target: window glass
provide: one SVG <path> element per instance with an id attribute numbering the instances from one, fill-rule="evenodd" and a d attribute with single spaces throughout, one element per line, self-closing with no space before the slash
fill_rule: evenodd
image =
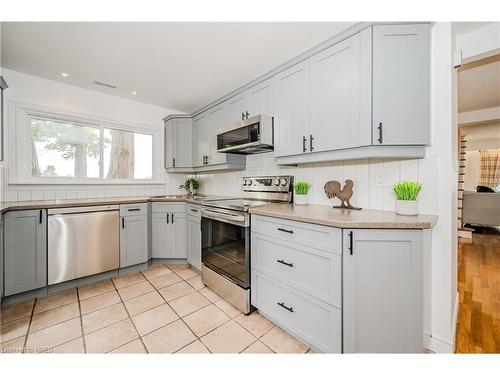
<path id="1" fill-rule="evenodd" d="M 31 117 L 31 176 L 36 177 L 48 177 L 117 179 L 128 180 L 153 178 L 153 135 L 108 128 L 97 125 L 88 125 L 43 118 Z"/>

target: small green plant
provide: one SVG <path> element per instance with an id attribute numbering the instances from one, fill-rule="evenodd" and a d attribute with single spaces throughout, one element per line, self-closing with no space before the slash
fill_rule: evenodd
<path id="1" fill-rule="evenodd" d="M 194 191 L 196 191 L 198 190 L 200 185 L 198 180 L 194 179 L 195 178 L 191 178 L 187 180 L 186 181 L 184 185 Z"/>
<path id="2" fill-rule="evenodd" d="M 308 192 L 311 186 L 312 185 L 308 183 L 303 181 L 296 181 L 293 185 L 295 193 L 298 195 L 306 195 Z"/>
<path id="3" fill-rule="evenodd" d="M 394 185 L 393 189 L 395 195 L 398 200 L 403 200 L 412 201 L 416 200 L 419 193 L 422 187 L 422 185 L 416 182 L 410 181 L 404 181 Z"/>

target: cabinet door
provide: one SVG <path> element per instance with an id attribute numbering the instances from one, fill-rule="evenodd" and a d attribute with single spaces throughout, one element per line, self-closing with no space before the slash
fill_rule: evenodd
<path id="1" fill-rule="evenodd" d="M 415 145 L 429 144 L 429 130 L 430 116 L 429 112 L 430 94 L 430 25 L 426 24 L 419 25 L 401 25 L 373 26 L 373 144 L 396 145 L 417 144 Z M 379 129 L 382 124 L 381 136 L 380 138 Z"/>
<path id="2" fill-rule="evenodd" d="M 133 216 L 121 217 L 120 244 L 120 266 L 121 268 L 146 262 L 148 259 L 148 238 L 147 215 L 137 215 Z"/>
<path id="3" fill-rule="evenodd" d="M 209 150 L 208 157 L 207 161 L 209 165 L 223 164 L 226 163 L 226 154 L 217 152 L 217 135 L 218 131 L 228 126 L 226 117 L 226 113 L 224 105 L 219 105 L 209 111 L 207 115 L 207 124 L 208 132 L 207 136 L 208 138 Z"/>
<path id="4" fill-rule="evenodd" d="M 168 258 L 177 258 L 186 259 L 188 250 L 187 249 L 187 215 L 184 213 L 176 213 L 171 215 L 170 226 L 169 230 L 171 238 L 169 251 Z"/>
<path id="5" fill-rule="evenodd" d="M 193 121 L 193 137 L 194 141 L 193 154 L 193 167 L 204 166 L 204 157 L 209 154 L 209 144 L 210 130 L 207 124 L 207 113 L 203 113 L 195 118 Z"/>
<path id="6" fill-rule="evenodd" d="M 164 136 L 164 165 L 165 168 L 169 168 L 173 167 L 174 151 L 174 146 L 175 142 L 174 139 L 173 124 L 173 120 L 170 120 L 165 123 Z"/>
<path id="7" fill-rule="evenodd" d="M 310 72 L 311 76 L 310 85 L 311 94 L 310 133 L 314 139 L 310 143 L 308 138 L 309 151 L 318 152 L 355 147 L 359 145 L 360 109 L 361 95 L 360 84 L 361 70 L 360 47 L 360 35 L 357 34 L 347 39 L 342 41 L 310 58 Z"/>
<path id="8" fill-rule="evenodd" d="M 5 217 L 5 295 L 7 296 L 47 286 L 46 285 L 47 275 L 47 252 L 46 243 L 47 241 L 46 210 L 27 210 L 25 211 L 17 211 L 7 212 Z"/>
<path id="9" fill-rule="evenodd" d="M 4 266 L 3 262 L 4 256 L 4 251 L 3 232 L 4 228 L 3 225 L 3 221 L 0 216 L 0 302 L 4 295 L 4 282 L 3 284 L 4 276 Z"/>
<path id="10" fill-rule="evenodd" d="M 172 139 L 174 140 L 173 145 L 173 163 L 172 163 L 174 167 L 187 168 L 192 167 L 192 119 L 173 119 L 173 130 Z"/>
<path id="11" fill-rule="evenodd" d="M 194 267 L 199 270 L 201 270 L 201 222 L 199 217 L 188 216 L 188 262 Z"/>
<path id="12" fill-rule="evenodd" d="M 247 102 L 247 92 L 244 92 L 231 98 L 226 101 L 225 104 L 227 116 L 228 125 L 226 126 L 231 126 L 242 120 L 242 114 L 249 110 Z"/>
<path id="13" fill-rule="evenodd" d="M 303 137 L 309 136 L 309 112 L 310 108 L 309 79 L 309 60 L 306 60 L 280 73 L 275 76 L 275 118 L 274 122 L 275 132 L 275 156 L 286 156 L 299 154 L 308 151 L 308 147 L 303 141 Z"/>
<path id="14" fill-rule="evenodd" d="M 169 246 L 168 240 L 170 240 L 169 236 L 170 220 L 170 214 L 164 213 L 152 213 L 152 258 L 168 258 Z M 168 224 L 167 221 L 167 214 L 168 216 Z"/>
<path id="15" fill-rule="evenodd" d="M 401 352 L 410 353 L 423 351 L 422 253 L 422 230 L 380 230 L 344 230 L 343 237 L 344 248 L 343 259 L 343 321 L 344 353 L 396 353 Z M 352 243 L 350 237 L 352 232 Z"/>
<path id="16" fill-rule="evenodd" d="M 271 116 L 275 116 L 274 112 L 276 108 L 274 91 L 275 89 L 275 81 L 274 77 L 256 85 L 248 90 L 247 99 L 247 107 L 246 111 L 249 111 L 249 117 L 258 115 L 263 114 Z"/>

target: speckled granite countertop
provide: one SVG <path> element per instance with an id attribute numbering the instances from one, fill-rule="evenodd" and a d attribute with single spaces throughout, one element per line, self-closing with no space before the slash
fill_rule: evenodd
<path id="1" fill-rule="evenodd" d="M 210 200 L 223 199 L 228 197 L 216 196 L 198 196 L 197 198 L 189 197 L 185 195 L 165 195 L 167 196 L 155 197 L 130 197 L 108 198 L 83 199 L 65 200 L 43 200 L 33 201 L 11 202 L 0 202 L 0 212 L 12 210 L 43 209 L 56 208 L 94 206 L 101 205 L 112 205 L 153 202 L 169 202 L 173 203 L 178 202 L 182 203 L 183 202 L 193 204 L 200 204 L 204 201 Z"/>
<path id="2" fill-rule="evenodd" d="M 438 221 L 438 217 L 433 215 L 403 216 L 391 211 L 373 210 L 369 209 L 355 210 L 338 209 L 327 206 L 315 205 L 299 206 L 291 204 L 276 204 L 272 203 L 268 205 L 252 208 L 248 211 L 252 214 L 260 215 L 303 222 L 330 226 L 340 228 L 367 229 L 428 229 L 433 227 Z"/>

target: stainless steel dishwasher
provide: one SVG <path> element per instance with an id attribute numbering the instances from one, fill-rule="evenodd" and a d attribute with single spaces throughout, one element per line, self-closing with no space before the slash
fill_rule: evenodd
<path id="1" fill-rule="evenodd" d="M 112 270 L 119 268 L 119 206 L 113 205 L 100 206 L 52 209 L 48 209 L 48 284 L 51 285 Z"/>

